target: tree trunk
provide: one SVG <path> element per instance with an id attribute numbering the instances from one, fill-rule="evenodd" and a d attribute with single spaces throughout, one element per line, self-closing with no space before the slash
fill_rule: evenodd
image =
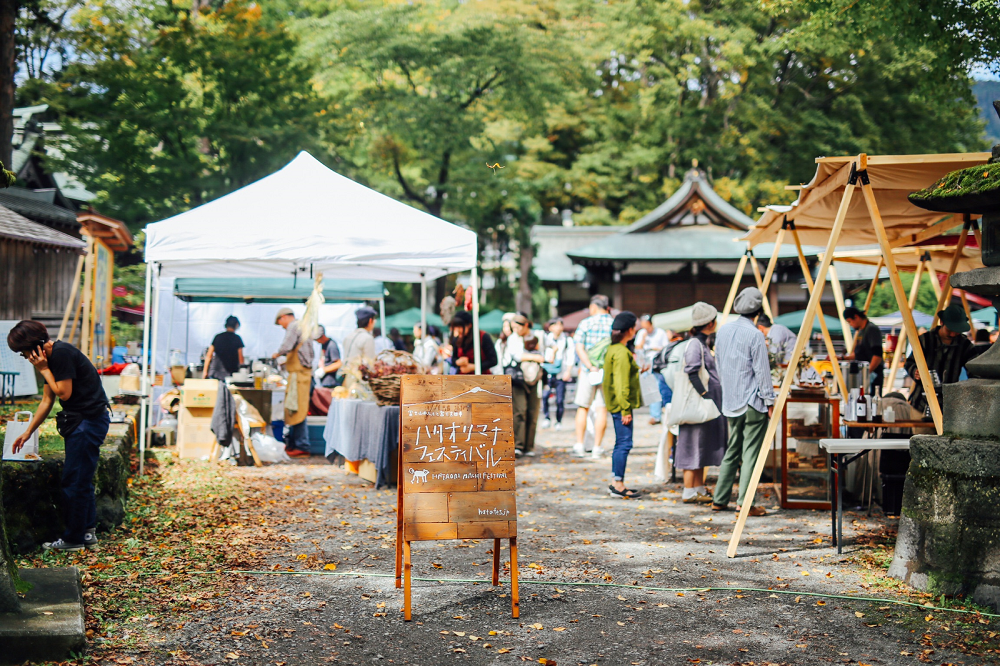
<path id="1" fill-rule="evenodd" d="M 529 279 L 532 267 L 534 255 L 534 247 L 529 243 L 522 243 L 519 262 L 519 283 L 518 292 L 515 299 L 516 309 L 525 314 L 530 318 L 532 317 L 532 293 Z"/>
<path id="2" fill-rule="evenodd" d="M 13 146 L 13 110 L 15 102 L 15 87 L 14 78 L 16 70 L 15 20 L 20 4 L 19 0 L 0 0 L 0 159 L 6 168 L 11 169 Z"/>
<path id="3" fill-rule="evenodd" d="M 6 536 L 5 519 L 2 500 L 0 503 L 0 613 L 14 613 L 20 610 L 19 598 L 16 589 L 16 583 L 18 579 L 16 565 L 9 548 Z M 0 473 L 0 497 L 2 497 L 2 473 Z"/>

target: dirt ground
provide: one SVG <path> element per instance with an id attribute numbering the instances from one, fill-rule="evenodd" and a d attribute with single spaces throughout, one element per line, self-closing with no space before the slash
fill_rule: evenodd
<path id="1" fill-rule="evenodd" d="M 831 547 L 828 513 L 774 510 L 767 517 L 751 519 L 738 558 L 726 559 L 725 550 L 735 516 L 680 502 L 679 484 L 657 484 L 652 477 L 657 431 L 641 416 L 629 468 L 629 484 L 647 492 L 642 500 L 620 500 L 606 495 L 611 460 L 575 460 L 566 453 L 574 438 L 571 431 L 539 430 L 538 455 L 518 463 L 519 558 L 521 577 L 520 620 L 511 619 L 509 586 L 490 587 L 491 541 L 423 542 L 414 547 L 413 621 L 402 621 L 402 593 L 393 584 L 396 491 L 379 490 L 321 459 L 267 468 L 228 468 L 221 473 L 237 478 L 246 490 L 244 524 L 256 526 L 252 547 L 259 551 L 259 573 L 241 575 L 225 597 L 192 616 L 154 648 L 160 659 L 179 662 L 260 664 L 377 663 L 410 664 L 664 664 L 989 663 L 957 652 L 929 649 L 920 632 L 898 619 L 925 613 L 883 603 L 811 596 L 806 594 L 873 596 L 863 569 Z M 846 538 L 881 531 L 886 520 L 848 515 Z M 701 591 L 662 591 L 647 588 L 725 588 Z"/>

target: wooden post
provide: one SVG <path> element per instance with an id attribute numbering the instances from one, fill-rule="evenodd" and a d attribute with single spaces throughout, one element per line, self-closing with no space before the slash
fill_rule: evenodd
<path id="1" fill-rule="evenodd" d="M 82 319 L 80 351 L 90 358 L 91 355 L 91 341 L 92 337 L 91 324 L 91 315 L 93 295 L 93 277 L 95 266 L 95 243 L 93 237 L 87 236 L 87 254 L 85 264 L 84 284 L 82 298 Z"/>
<path id="2" fill-rule="evenodd" d="M 893 353 L 893 358 L 890 366 L 887 385 L 891 390 L 894 385 L 895 380 L 906 344 L 907 336 L 907 331 L 903 327 L 898 337 L 896 347 Z M 918 295 L 924 261 L 918 263 L 908 301 L 909 308 L 912 310 L 915 306 Z"/>
<path id="3" fill-rule="evenodd" d="M 966 220 L 961 233 L 950 265 L 947 274 L 946 284 L 942 288 L 942 293 L 938 300 L 937 306 L 931 326 L 933 327 L 938 324 L 938 313 L 946 307 L 951 298 L 952 290 L 950 283 L 950 277 L 956 273 L 958 263 L 962 256 L 967 239 L 971 221 L 966 214 Z"/>
<path id="4" fill-rule="evenodd" d="M 409 621 L 412 619 L 411 612 L 411 547 L 409 541 L 403 541 L 403 573 L 404 605 L 403 611 L 405 621 Z"/>
<path id="5" fill-rule="evenodd" d="M 872 187 L 865 171 L 862 176 L 862 191 L 888 268 L 890 282 L 902 313 L 904 326 L 913 340 L 913 354 L 938 435 L 943 434 L 943 418 L 941 408 L 933 384 L 914 321 L 895 263 L 881 216 L 879 212 Z M 952 271 L 962 250 L 967 232 L 967 227 L 961 236 Z"/>
<path id="6" fill-rule="evenodd" d="M 751 251 L 749 258 L 757 286 L 763 295 L 766 291 L 759 269 L 758 263 Z M 765 314 L 771 319 L 773 318 L 769 302 L 765 295 L 762 301 L 762 307 Z"/>
<path id="7" fill-rule="evenodd" d="M 968 302 L 967 297 L 964 291 L 962 291 L 961 296 L 961 301 L 967 318 L 970 325 L 970 328 L 974 333 L 976 329 L 975 322 L 972 316 L 971 309 Z"/>
<path id="8" fill-rule="evenodd" d="M 825 322 L 825 318 L 820 307 L 819 314 L 819 320 L 823 338 L 836 382 L 842 396 L 846 399 L 848 394 L 845 381 L 841 372 L 833 344 L 832 337 Z M 797 231 L 794 226 L 791 226 L 791 233 L 797 249 L 798 256 L 804 279 L 810 294 L 815 287 L 808 266 Z M 824 254 L 821 264 L 829 258 L 828 264 L 832 266 L 832 254 L 828 257 Z M 811 323 L 806 334 L 811 336 Z M 789 363 L 788 368 L 796 367 Z M 806 327 L 804 323 L 800 333 Z"/>
<path id="9" fill-rule="evenodd" d="M 838 311 L 838 315 L 842 328 L 842 334 L 844 338 L 846 351 L 849 354 L 853 353 L 854 343 L 854 338 L 851 334 L 851 330 L 844 317 L 845 303 L 842 287 L 836 272 L 835 266 L 832 263 L 829 270 L 829 275 L 832 289 L 835 301 Z"/>
<path id="10" fill-rule="evenodd" d="M 500 558 L 501 543 L 501 539 L 498 538 L 494 539 L 493 560 L 492 585 L 495 586 L 499 585 L 499 580 L 501 557 Z"/>
<path id="11" fill-rule="evenodd" d="M 511 537 L 509 541 L 511 572 L 512 617 L 515 619 L 519 618 L 519 602 L 518 579 L 517 552 L 517 537 Z"/>
<path id="12" fill-rule="evenodd" d="M 884 257 L 880 257 L 876 267 L 875 274 L 869 288 L 863 308 L 863 312 L 867 315 L 873 298 L 874 291 L 878 284 L 880 271 L 881 271 L 884 265 Z"/>
<path id="13" fill-rule="evenodd" d="M 86 255 L 79 255 L 76 270 L 74 273 L 74 280 L 71 289 L 71 291 L 64 313 L 57 338 L 62 341 L 72 312 L 78 295 L 81 272 L 85 263 Z"/>
<path id="14" fill-rule="evenodd" d="M 747 261 L 747 256 L 745 253 L 740 259 L 738 265 L 723 311 L 719 318 L 719 327 L 725 324 L 738 291 L 740 283 L 744 273 Z"/>
<path id="15" fill-rule="evenodd" d="M 941 300 L 942 290 L 938 276 L 928 252 L 923 260 L 923 262 L 930 279 L 932 288 L 937 299 Z"/>
<path id="16" fill-rule="evenodd" d="M 402 414 L 403 410 L 401 408 L 400 413 L 400 423 L 399 427 L 400 437 L 397 448 L 397 518 L 395 564 L 395 586 L 398 590 L 402 585 L 403 547 L 403 541 L 405 537 L 404 530 L 403 483 L 403 471 L 404 467 L 403 460 L 402 429 Z"/>
<path id="17" fill-rule="evenodd" d="M 70 329 L 69 336 L 65 341 L 72 344 L 76 334 L 81 315 L 83 303 L 82 304 L 82 297 L 77 303 L 72 324 Z"/>
<path id="18" fill-rule="evenodd" d="M 816 287 L 810 290 L 810 297 L 803 318 L 802 325 L 789 361 L 789 368 L 794 367 L 798 364 L 810 335 L 813 319 L 818 309 L 829 266 L 832 262 L 833 254 L 842 231 L 856 184 L 856 176 L 853 172 L 847 184 L 831 230 L 826 249 L 817 274 Z M 727 557 L 735 557 L 740 539 L 764 468 L 781 419 L 772 416 L 769 421 L 756 463 L 727 550 Z M 773 414 L 781 415 L 792 386 L 794 372 L 786 372 L 773 409 Z"/>
<path id="19" fill-rule="evenodd" d="M 764 295 L 766 301 L 767 290 L 772 282 L 774 272 L 775 272 L 780 250 L 784 239 L 785 230 L 783 226 L 778 232 L 774 244 L 774 249 L 762 280 L 763 284 L 761 290 Z"/>

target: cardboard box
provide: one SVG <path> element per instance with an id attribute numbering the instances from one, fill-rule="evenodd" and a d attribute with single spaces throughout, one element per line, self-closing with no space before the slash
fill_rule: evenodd
<path id="1" fill-rule="evenodd" d="M 219 383 L 216 379 L 187 379 L 184 384 L 180 389 L 182 398 L 182 405 L 186 407 L 199 408 L 214 408 L 216 402 Z"/>
<path id="2" fill-rule="evenodd" d="M 209 457 L 217 441 L 211 430 L 211 420 L 215 409 L 207 408 L 192 408 L 181 405 L 178 416 L 177 449 L 180 458 L 190 458 L 199 459 Z"/>

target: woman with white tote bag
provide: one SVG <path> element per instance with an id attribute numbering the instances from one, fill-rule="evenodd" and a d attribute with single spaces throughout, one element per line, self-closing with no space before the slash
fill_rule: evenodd
<path id="1" fill-rule="evenodd" d="M 669 422 L 680 424 L 674 455 L 674 466 L 683 471 L 684 487 L 682 499 L 684 503 L 711 503 L 712 497 L 705 487 L 704 476 L 706 467 L 719 465 L 724 455 L 727 442 L 727 424 L 720 411 L 722 402 L 722 387 L 710 344 L 710 336 L 717 328 L 717 309 L 708 303 L 697 302 L 692 309 L 693 335 L 685 350 L 682 373 L 678 371 Z"/>

